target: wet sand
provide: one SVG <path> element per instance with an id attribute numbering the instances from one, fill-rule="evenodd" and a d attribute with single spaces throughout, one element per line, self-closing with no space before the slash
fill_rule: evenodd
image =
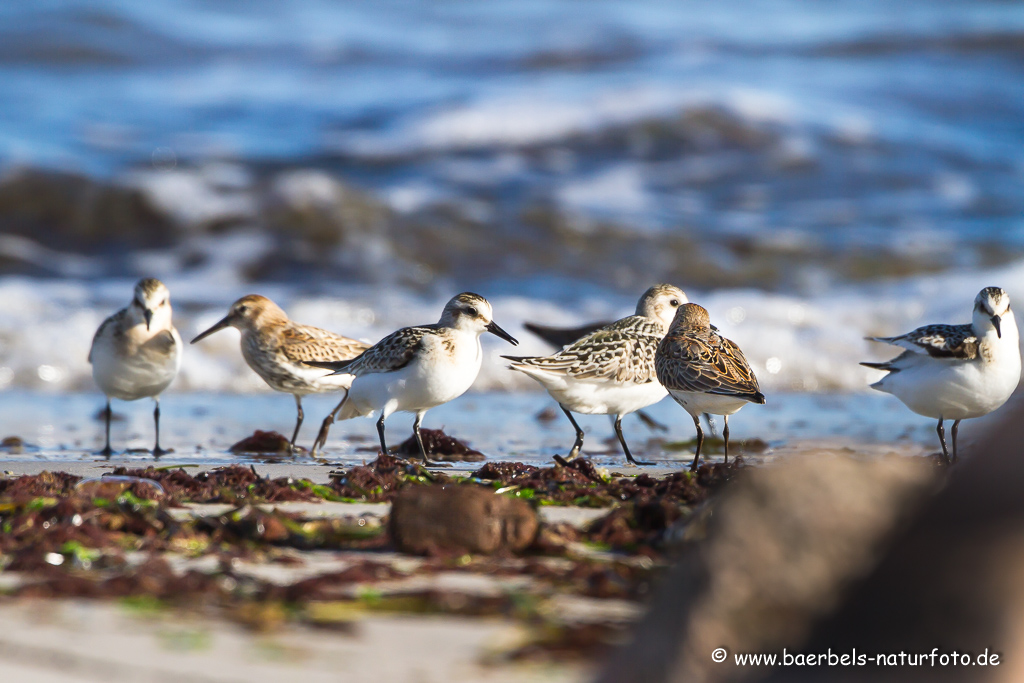
<path id="1" fill-rule="evenodd" d="M 458 617 L 377 616 L 362 618 L 349 634 L 289 626 L 268 634 L 255 634 L 233 623 L 197 615 L 144 614 L 123 604 L 76 600 L 40 602 L 33 600 L 0 603 L 0 679 L 7 681 L 32 681 L 38 683 L 84 683 L 98 681 L 174 681 L 178 683 L 219 683 L 307 681 L 313 683 L 341 680 L 374 683 L 382 681 L 427 683 L 457 681 L 505 683 L 538 681 L 567 682 L 586 680 L 587 668 L 576 663 L 490 667 L 483 660 L 489 650 L 521 637 L 516 627 L 497 619 L 484 620 Z"/>

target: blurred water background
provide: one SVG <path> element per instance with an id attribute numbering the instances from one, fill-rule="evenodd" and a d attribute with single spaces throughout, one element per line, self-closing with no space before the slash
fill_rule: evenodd
<path id="1" fill-rule="evenodd" d="M 856 361 L 885 355 L 862 340 L 864 335 L 900 332 L 928 321 L 966 322 L 977 290 L 995 284 L 1024 299 L 1024 12 L 1018 2 L 928 0 L 712 1 L 493 0 L 488 2 L 158 1 L 93 0 L 0 5 L 0 388 L 64 393 L 93 390 L 86 357 L 93 332 L 103 317 L 127 303 L 135 278 L 154 275 L 170 285 L 177 324 L 186 338 L 213 323 L 238 296 L 257 291 L 276 299 L 297 320 L 372 341 L 399 326 L 434 321 L 450 295 L 469 288 L 491 298 L 499 323 L 522 340 L 523 354 L 547 350 L 518 326 L 524 320 L 568 325 L 629 314 L 641 292 L 655 281 L 673 282 L 710 310 L 713 322 L 742 346 L 767 392 L 862 392 L 873 375 Z M 182 373 L 171 391 L 236 392 L 267 391 L 241 360 L 234 331 L 187 349 Z M 478 389 L 497 392 L 535 388 L 496 359 L 506 345 L 490 339 Z"/>

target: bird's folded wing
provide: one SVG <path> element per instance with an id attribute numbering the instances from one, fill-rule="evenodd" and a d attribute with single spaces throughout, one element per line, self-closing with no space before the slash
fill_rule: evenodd
<path id="1" fill-rule="evenodd" d="M 961 359 L 968 360 L 976 358 L 978 354 L 978 340 L 971 325 L 956 325 L 934 324 L 918 328 L 906 334 L 894 337 L 874 337 L 870 339 L 896 345 L 916 353 L 926 354 L 938 358 Z"/>
<path id="2" fill-rule="evenodd" d="M 551 356 L 511 358 L 514 362 L 576 379 L 610 380 L 621 382 L 646 383 L 654 380 L 654 356 L 663 331 L 658 323 L 636 316 L 632 316 L 601 328 L 580 339 L 560 352 Z"/>
<path id="3" fill-rule="evenodd" d="M 93 338 L 87 360 L 92 364 L 94 349 L 97 341 L 107 330 L 110 326 L 118 324 L 120 320 L 124 318 L 127 313 L 127 309 L 122 309 L 108 317 L 103 321 L 96 331 Z"/>
<path id="4" fill-rule="evenodd" d="M 434 331 L 429 326 L 403 328 L 385 337 L 351 361 L 336 361 L 330 364 L 315 362 L 307 362 L 307 364 L 334 369 L 344 369 L 352 374 L 359 375 L 397 371 L 409 364 L 423 347 L 423 338 Z"/>
<path id="5" fill-rule="evenodd" d="M 294 325 L 283 331 L 280 348 L 285 357 L 294 362 L 323 361 L 341 361 L 354 359 L 366 350 L 370 346 L 362 342 L 317 328 L 308 326 Z"/>
<path id="6" fill-rule="evenodd" d="M 665 339 L 656 362 L 657 376 L 667 389 L 680 391 L 742 396 L 758 394 L 759 388 L 756 378 L 741 350 L 731 341 L 713 333 L 708 335 L 697 335 L 685 334 Z"/>

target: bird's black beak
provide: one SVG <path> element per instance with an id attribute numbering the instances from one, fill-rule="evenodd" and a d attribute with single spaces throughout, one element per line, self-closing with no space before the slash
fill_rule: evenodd
<path id="1" fill-rule="evenodd" d="M 998 316 L 992 316 L 990 319 L 997 332 L 997 337 L 1001 338 L 1001 318 Z"/>
<path id="2" fill-rule="evenodd" d="M 499 326 L 492 321 L 484 328 L 489 332 L 510 343 L 515 346 L 518 346 L 518 341 Z"/>
<path id="3" fill-rule="evenodd" d="M 144 315 L 146 326 L 147 332 L 150 328 L 151 322 L 153 315 L 153 311 L 147 308 L 144 311 Z"/>
<path id="4" fill-rule="evenodd" d="M 230 326 L 233 317 L 229 314 L 205 331 L 201 333 L 191 340 L 191 345 L 220 330 Z"/>

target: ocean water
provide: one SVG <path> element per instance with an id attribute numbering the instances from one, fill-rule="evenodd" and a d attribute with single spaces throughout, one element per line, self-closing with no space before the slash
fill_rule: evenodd
<path id="1" fill-rule="evenodd" d="M 933 422 L 894 408 L 896 399 L 879 394 L 853 393 L 822 395 L 786 393 L 772 396 L 766 406 L 750 406 L 730 418 L 730 435 L 734 445 L 751 438 L 764 443 L 744 455 L 754 461 L 774 458 L 811 444 L 870 455 L 887 451 L 921 454 L 938 450 Z M 290 436 L 294 423 L 294 402 L 286 395 L 191 392 L 169 392 L 161 399 L 161 446 L 174 450 L 160 460 L 166 464 L 188 463 L 206 466 L 237 462 L 316 462 L 349 466 L 373 460 L 379 449 L 374 419 L 364 418 L 334 423 L 322 458 L 230 453 L 231 445 L 258 430 L 274 430 Z M 547 395 L 530 392 L 473 392 L 428 412 L 422 427 L 438 429 L 465 441 L 492 460 L 512 460 L 549 465 L 554 454 L 567 454 L 575 436 L 571 426 Z M 0 460 L 105 461 L 97 452 L 103 447 L 102 396 L 92 393 L 49 394 L 30 390 L 0 393 L 0 439 L 17 435 L 26 445 L 19 451 L 0 447 Z M 690 416 L 667 399 L 647 410 L 667 430 L 653 431 L 631 415 L 623 421 L 623 432 L 635 456 L 663 467 L 684 467 L 692 460 L 695 433 Z M 111 438 L 115 462 L 153 463 L 153 402 L 142 400 L 130 403 L 115 402 Z M 608 417 L 577 415 L 577 420 L 586 433 L 583 453 L 600 466 L 621 467 L 626 463 Z M 310 446 L 323 418 L 336 403 L 336 396 L 312 396 L 303 401 L 306 415 L 298 445 Z M 412 415 L 396 413 L 385 425 L 389 447 L 411 438 Z M 964 424 L 959 442 L 964 453 L 995 421 L 990 417 Z M 723 457 L 720 449 L 704 453 L 713 460 Z"/>
<path id="2" fill-rule="evenodd" d="M 0 12 L 0 389 L 55 397 L 93 390 L 86 357 L 93 331 L 103 318 L 127 303 L 136 278 L 155 275 L 169 284 L 181 334 L 189 338 L 222 316 L 233 299 L 254 291 L 274 298 L 297 320 L 372 341 L 400 326 L 434 321 L 450 295 L 471 288 L 493 301 L 497 321 L 522 341 L 517 354 L 548 350 L 520 327 L 524 321 L 571 325 L 630 314 L 640 293 L 655 281 L 673 281 L 710 310 L 713 322 L 744 349 L 769 397 L 830 394 L 863 395 L 877 374 L 856 363 L 890 354 L 862 337 L 897 333 L 927 322 L 967 322 L 974 294 L 985 285 L 1003 286 L 1015 301 L 1024 296 L 1024 11 L 1014 2 L 828 0 L 810 4 L 785 0 L 581 2 L 570 0 L 467 2 L 131 2 L 97 0 L 5 4 Z M 270 393 L 240 360 L 236 332 L 227 330 L 187 350 L 175 393 L 258 395 L 253 400 L 291 403 Z M 497 358 L 510 347 L 490 338 L 477 390 L 489 396 L 536 390 Z"/>

